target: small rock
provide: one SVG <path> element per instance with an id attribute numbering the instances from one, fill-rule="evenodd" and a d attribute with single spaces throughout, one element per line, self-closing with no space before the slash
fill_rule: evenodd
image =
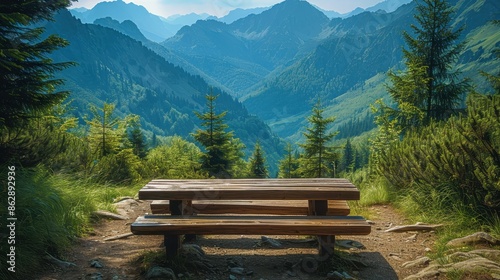
<path id="1" fill-rule="evenodd" d="M 169 268 L 165 268 L 157 266 L 155 266 L 148 270 L 148 271 L 145 276 L 145 279 L 150 280 L 175 280 L 177 279 L 174 272 Z"/>
<path id="2" fill-rule="evenodd" d="M 298 275 L 296 273 L 290 270 L 288 270 L 287 269 L 286 274 L 291 277 L 295 277 Z"/>
<path id="3" fill-rule="evenodd" d="M 370 220 L 366 220 L 366 222 L 371 225 L 377 224 L 375 222 Z"/>
<path id="4" fill-rule="evenodd" d="M 357 241 L 351 240 L 339 240 L 335 242 L 337 246 L 339 246 L 348 249 L 354 248 L 359 249 L 365 249 L 365 246 L 361 243 Z"/>
<path id="5" fill-rule="evenodd" d="M 107 211 L 103 210 L 99 210 L 92 213 L 93 216 L 101 218 L 108 218 L 114 220 L 125 220 L 129 219 L 129 217 L 122 215 L 117 214 Z"/>
<path id="6" fill-rule="evenodd" d="M 55 265 L 59 266 L 59 267 L 64 269 L 72 267 L 76 267 L 76 264 L 69 262 L 63 261 L 56 258 L 49 254 L 48 254 L 42 258 L 44 259 Z"/>
<path id="7" fill-rule="evenodd" d="M 232 280 L 238 280 L 238 278 L 237 277 L 233 275 L 229 275 L 229 279 Z"/>
<path id="8" fill-rule="evenodd" d="M 407 238 L 407 240 L 412 241 L 416 241 L 417 239 L 418 234 L 415 234 Z"/>
<path id="9" fill-rule="evenodd" d="M 282 248 L 283 246 L 280 242 L 276 240 L 265 236 L 261 236 L 260 246 L 261 245 L 266 244 L 272 246 L 270 247 L 278 248 Z"/>
<path id="10" fill-rule="evenodd" d="M 104 267 L 101 262 L 98 261 L 100 260 L 95 259 L 93 260 L 91 260 L 90 265 L 90 267 L 98 268 L 102 268 Z"/>
<path id="11" fill-rule="evenodd" d="M 334 271 L 327 274 L 327 280 L 343 280 L 344 278 L 343 274 L 336 271 Z"/>
<path id="12" fill-rule="evenodd" d="M 188 259 L 193 260 L 203 260 L 205 256 L 205 252 L 203 250 L 199 245 L 195 244 L 183 244 L 179 253 L 184 256 Z"/>
<path id="13" fill-rule="evenodd" d="M 91 273 L 93 274 L 89 274 L 89 279 L 92 280 L 103 280 L 103 275 L 100 273 Z"/>
<path id="14" fill-rule="evenodd" d="M 243 267 L 243 262 L 241 258 L 239 257 L 229 257 L 231 258 L 227 258 L 226 260 L 228 267 Z"/>
<path id="15" fill-rule="evenodd" d="M 246 274 L 244 272 L 244 268 L 240 267 L 234 267 L 230 268 L 230 273 L 236 274 L 238 275 L 242 275 Z"/>

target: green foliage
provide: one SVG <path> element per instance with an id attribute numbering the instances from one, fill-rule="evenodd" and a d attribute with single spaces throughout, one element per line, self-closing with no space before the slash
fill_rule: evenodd
<path id="1" fill-rule="evenodd" d="M 52 165 L 58 158 L 60 154 L 68 150 L 68 145 L 71 140 L 68 131 L 76 127 L 77 119 L 67 115 L 67 109 L 65 105 L 59 105 L 47 111 L 47 115 L 41 116 L 25 122 L 22 127 L 15 128 L 11 128 L 8 132 L 0 134 L 0 151 L 3 152 L 1 162 L 5 162 L 12 159 L 14 161 L 21 164 L 26 167 L 32 167 L 42 163 Z"/>
<path id="2" fill-rule="evenodd" d="M 356 151 L 353 147 L 350 139 L 347 139 L 346 144 L 344 145 L 342 157 L 340 162 L 339 171 L 339 172 L 343 171 L 348 172 L 353 172 L 356 166 Z"/>
<path id="3" fill-rule="evenodd" d="M 16 270 L 15 279 L 32 279 L 35 272 L 42 269 L 46 266 L 43 259 L 48 254 L 64 260 L 65 251 L 77 237 L 89 233 L 91 229 L 91 213 L 97 209 L 113 210 L 112 203 L 116 197 L 128 195 L 132 196 L 138 191 L 138 186 L 126 188 L 100 184 L 92 184 L 87 181 L 75 180 L 72 176 L 54 175 L 41 166 L 31 169 L 27 169 L 15 166 L 16 198 L 15 212 L 16 222 Z M 0 279 L 13 279 L 11 274 L 6 271 L 7 265 L 2 265 L 0 271 Z M 6 246 L 10 246 L 3 236 L 0 241 L 0 251 L 9 252 Z M 6 193 L 7 186 L 6 177 L 2 177 L 0 181 L 2 188 L 2 194 Z M 0 207 L 0 215 L 5 221 L 7 207 Z M 6 195 L 2 195 L 2 206 L 7 204 Z M 2 254 L 1 261 L 6 264 L 5 258 L 6 254 Z M 2 166 L 1 170 L 7 170 L 7 166 Z"/>
<path id="4" fill-rule="evenodd" d="M 451 70 L 465 47 L 465 42 L 457 42 L 463 29 L 452 30 L 453 12 L 446 0 L 422 0 L 417 3 L 415 18 L 419 26 L 412 25 L 414 37 L 407 32 L 402 33 L 409 49 L 403 50 L 407 72 L 400 77 L 392 74 L 393 86 L 388 90 L 398 104 L 403 119 L 402 126 L 407 127 L 421 122 L 421 112 L 424 112 L 424 123 L 429 123 L 431 119 L 442 120 L 447 118 L 455 109 L 461 96 L 466 93 L 469 88 L 467 79 L 458 80 L 459 72 Z"/>
<path id="5" fill-rule="evenodd" d="M 326 144 L 339 132 L 327 133 L 327 128 L 330 123 L 334 122 L 335 118 L 333 117 L 325 118 L 323 115 L 324 110 L 321 106 L 319 100 L 314 107 L 312 115 L 307 118 L 311 126 L 307 128 L 308 132 L 304 133 L 306 140 L 305 144 L 299 144 L 304 150 L 304 152 L 299 160 L 300 166 L 300 171 L 305 178 L 311 177 L 315 178 L 330 177 L 335 177 L 335 162 L 338 156 L 333 150 L 334 149 Z"/>
<path id="6" fill-rule="evenodd" d="M 106 182 L 126 184 L 136 182 L 142 179 L 143 167 L 140 158 L 134 154 L 132 149 L 123 149 L 115 153 L 106 155 L 94 161 L 90 176 L 97 182 Z"/>
<path id="7" fill-rule="evenodd" d="M 55 63 L 47 56 L 52 52 L 67 45 L 66 41 L 54 34 L 47 37 L 42 36 L 43 28 L 38 27 L 34 28 L 33 24 L 39 21 L 52 19 L 52 15 L 55 11 L 69 6 L 70 1 L 57 0 L 59 1 L 3 1 L 0 5 L 0 93 L 2 100 L 0 107 L 0 133 L 5 134 L 10 129 L 22 126 L 24 121 L 43 115 L 55 105 L 60 103 L 69 93 L 64 91 L 57 92 L 55 88 L 64 82 L 60 79 L 54 79 L 54 73 L 69 67 L 72 63 Z"/>
<path id="8" fill-rule="evenodd" d="M 396 120 L 390 118 L 390 114 L 386 113 L 388 107 L 383 104 L 382 100 L 378 100 L 375 104 L 379 107 L 372 106 L 372 110 L 377 116 L 375 119 L 375 121 L 378 126 L 378 131 L 374 137 L 370 139 L 370 152 L 369 167 L 372 169 L 371 172 L 377 172 L 380 165 L 381 158 L 392 148 L 392 146 L 398 143 L 400 139 L 401 129 Z"/>
<path id="9" fill-rule="evenodd" d="M 128 134 L 128 139 L 133 150 L 133 153 L 140 158 L 144 158 L 147 153 L 147 146 L 146 142 L 145 137 L 141 129 L 140 116 L 136 115 L 130 116 Z"/>
<path id="10" fill-rule="evenodd" d="M 258 141 L 255 145 L 253 154 L 252 155 L 249 160 L 248 168 L 249 170 L 249 175 L 247 175 L 251 178 L 267 178 L 268 176 L 268 170 L 267 170 L 265 157 L 259 142 Z"/>
<path id="11" fill-rule="evenodd" d="M 286 153 L 284 157 L 279 163 L 279 170 L 278 177 L 281 178 L 300 178 L 299 165 L 299 160 L 298 162 L 299 157 L 298 153 L 294 153 L 292 145 L 289 142 L 286 147 Z"/>
<path id="12" fill-rule="evenodd" d="M 123 137 L 125 135 L 126 123 L 125 121 L 120 119 L 114 115 L 115 106 L 114 104 L 104 103 L 102 108 L 98 108 L 94 105 L 90 106 L 90 110 L 92 113 L 92 119 L 87 119 L 85 120 L 89 128 L 89 134 L 88 138 L 93 154 L 96 159 L 112 154 L 116 154 L 122 146 L 124 140 Z"/>
<path id="13" fill-rule="evenodd" d="M 496 96 L 471 95 L 468 100 L 467 116 L 454 117 L 444 123 L 433 123 L 417 131 L 410 131 L 401 142 L 392 142 L 384 152 L 378 155 L 380 171 L 386 179 L 403 193 L 413 192 L 408 197 L 423 209 L 427 210 L 431 207 L 436 207 L 446 212 L 456 212 L 458 208 L 463 208 L 476 213 L 493 213 L 500 210 L 500 205 L 500 98 Z"/>
<path id="14" fill-rule="evenodd" d="M 201 125 L 206 128 L 203 130 L 199 129 L 192 135 L 196 140 L 204 146 L 205 152 L 202 156 L 202 168 L 210 174 L 208 175 L 218 178 L 230 178 L 235 175 L 232 169 L 242 155 L 241 150 L 242 146 L 240 141 L 233 138 L 233 132 L 226 132 L 227 126 L 223 119 L 227 112 L 216 114 L 215 101 L 218 97 L 211 92 L 205 96 L 207 100 L 207 112 L 203 113 L 196 112 L 197 117 L 202 121 Z"/>
<path id="15" fill-rule="evenodd" d="M 202 154 L 199 148 L 195 145 L 185 140 L 178 136 L 175 136 L 170 138 L 164 143 L 150 150 L 146 158 L 147 173 L 149 178 L 171 178 L 175 179 L 192 178 L 206 178 L 208 175 L 201 170 L 201 164 L 199 159 L 201 158 Z"/>
<path id="16" fill-rule="evenodd" d="M 384 107 L 383 112 L 388 115 L 388 118 L 396 120 L 395 125 L 403 132 L 410 128 L 423 125 L 424 119 L 426 116 L 424 109 L 425 103 L 426 89 L 430 79 L 427 75 L 427 67 L 406 61 L 407 71 L 398 75 L 392 72 L 388 74 L 393 86 L 387 87 L 388 92 L 392 99 L 397 104 L 397 108 L 394 109 L 380 102 L 379 105 Z"/>

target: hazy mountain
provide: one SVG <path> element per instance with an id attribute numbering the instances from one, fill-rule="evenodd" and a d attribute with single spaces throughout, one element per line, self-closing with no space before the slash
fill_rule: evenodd
<path id="1" fill-rule="evenodd" d="M 174 35 L 179 28 L 179 26 L 175 25 L 173 26 L 162 20 L 161 17 L 151 14 L 142 6 L 131 3 L 126 3 L 121 0 L 109 2 L 101 2 L 95 5 L 92 9 L 84 11 L 73 9 L 70 10 L 74 16 L 75 16 L 85 23 L 92 23 L 97 19 L 109 17 L 122 22 L 126 20 L 130 20 L 134 22 L 145 36 L 150 40 L 158 42 L 162 41 Z"/>
<path id="2" fill-rule="evenodd" d="M 258 7 L 260 8 L 244 9 L 238 8 L 230 11 L 227 15 L 219 18 L 211 18 L 209 19 L 214 19 L 228 24 L 232 23 L 237 20 L 248 16 L 254 14 L 259 14 L 266 10 L 270 9 L 270 7 Z"/>
<path id="3" fill-rule="evenodd" d="M 364 9 L 367 11 L 375 12 L 381 10 L 386 11 L 384 12 L 390 13 L 396 10 L 401 6 L 405 4 L 412 2 L 412 0 L 386 0 L 384 1 L 379 3 L 371 7 Z"/>
<path id="4" fill-rule="evenodd" d="M 142 41 L 146 41 L 147 39 L 140 31 L 135 23 L 129 20 L 126 20 L 121 23 L 119 21 L 115 20 L 110 17 L 106 17 L 106 18 L 97 19 L 94 21 L 94 25 L 95 24 L 114 29 L 132 38 L 142 42 Z"/>
<path id="5" fill-rule="evenodd" d="M 89 104 L 101 106 L 104 101 L 116 104 L 117 114 L 121 116 L 132 113 L 140 116 L 144 128 L 159 135 L 180 135 L 189 139 L 191 131 L 200 125 L 193 111 L 203 111 L 205 106 L 205 96 L 210 90 L 210 86 L 198 76 L 192 75 L 168 62 L 162 57 L 142 45 L 142 43 L 110 28 L 92 24 L 83 24 L 71 16 L 67 10 L 55 16 L 56 21 L 46 23 L 47 34 L 58 34 L 69 41 L 71 45 L 53 53 L 52 58 L 56 61 L 77 61 L 78 66 L 69 68 L 60 73 L 60 77 L 66 80 L 65 88 L 71 91 L 70 99 L 76 115 L 81 118 L 87 113 Z M 247 111 L 242 105 L 220 89 L 214 88 L 214 92 L 221 95 L 217 101 L 217 110 L 228 111 L 226 119 L 229 126 L 248 148 L 250 153 L 255 141 L 259 140 L 263 146 L 270 161 L 276 161 L 282 152 L 279 140 L 272 135 L 268 126 L 254 116 L 249 115 Z M 125 21 L 121 25 L 129 31 L 134 29 Z M 111 20 L 105 19 L 100 21 L 117 25 Z"/>
<path id="6" fill-rule="evenodd" d="M 329 19 L 322 13 L 305 1 L 293 0 L 287 0 L 257 15 L 253 14 L 229 24 L 224 23 L 213 20 L 199 21 L 192 25 L 183 27 L 175 36 L 161 43 L 166 47 L 200 69 L 237 94 L 241 93 L 263 79 L 272 71 L 289 63 L 306 49 L 311 50 L 316 44 L 315 40 L 329 23 Z"/>
<path id="7" fill-rule="evenodd" d="M 203 14 L 189 13 L 191 14 L 181 15 L 174 15 L 169 17 L 165 19 L 166 22 L 172 25 L 180 27 L 177 29 L 179 29 L 183 26 L 192 24 L 199 20 L 204 20 L 211 17 L 211 15 L 205 13 Z"/>
<path id="8" fill-rule="evenodd" d="M 413 17 L 415 4 L 413 3 L 401 7 L 393 13 L 374 13 L 366 12 L 344 19 L 335 19 L 331 21 L 328 30 L 329 37 L 318 45 L 314 51 L 281 72 L 265 80 L 260 88 L 243 98 L 245 106 L 253 113 L 264 119 L 281 137 L 288 137 L 297 134 L 297 130 L 305 125 L 304 116 L 309 114 L 312 104 L 319 97 L 324 100 L 330 114 L 349 108 L 340 116 L 336 114 L 338 123 L 363 115 L 369 110 L 369 105 L 377 98 L 383 97 L 385 93 L 386 72 L 390 69 L 401 65 L 403 40 L 401 35 L 403 30 L 411 30 L 410 25 L 415 22 Z M 499 67 L 498 62 L 494 60 L 492 52 L 500 39 L 500 33 L 493 34 L 491 27 L 487 27 L 487 21 L 498 17 L 499 8 L 495 0 L 475 1 L 462 1 L 454 1 L 456 9 L 456 24 L 465 26 L 464 35 L 470 38 L 468 48 L 462 56 L 458 67 L 465 71 L 465 75 L 472 78 L 479 84 L 486 84 L 478 75 L 480 69 L 488 71 Z M 344 98 L 344 94 L 349 94 L 350 98 Z M 480 28 L 486 28 L 487 32 Z"/>

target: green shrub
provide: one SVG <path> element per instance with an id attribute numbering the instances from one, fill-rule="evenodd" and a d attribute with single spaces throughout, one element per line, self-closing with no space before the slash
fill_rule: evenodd
<path id="1" fill-rule="evenodd" d="M 398 193 L 406 199 L 411 201 L 414 212 L 417 207 L 431 213 L 433 208 L 445 213 L 456 213 L 462 211 L 468 212 L 472 216 L 491 217 L 492 213 L 497 213 L 500 209 L 500 96 L 492 96 L 472 95 L 468 100 L 467 116 L 452 117 L 448 122 L 432 123 L 426 127 L 407 133 L 402 141 L 395 142 L 381 154 L 378 167 L 382 175 L 398 189 Z"/>

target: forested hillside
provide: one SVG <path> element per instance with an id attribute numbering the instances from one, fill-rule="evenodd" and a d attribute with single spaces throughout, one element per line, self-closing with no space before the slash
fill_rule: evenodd
<path id="1" fill-rule="evenodd" d="M 364 13 L 345 19 L 333 19 L 329 26 L 331 34 L 327 39 L 320 43 L 316 49 L 306 57 L 287 68 L 282 72 L 265 80 L 258 89 L 242 99 L 250 111 L 263 118 L 281 137 L 300 137 L 296 130 L 287 128 L 287 126 L 295 128 L 305 125 L 304 119 L 296 116 L 306 114 L 314 100 L 319 97 L 329 102 L 327 111 L 337 117 L 337 125 L 365 115 L 375 100 L 386 96 L 386 91 L 383 85 L 387 82 L 383 76 L 391 69 L 398 70 L 401 66 L 403 39 L 401 35 L 403 30 L 410 30 L 410 25 L 415 23 L 413 16 L 415 2 L 401 7 L 393 13 Z M 480 76 L 480 70 L 491 71 L 499 67 L 499 63 L 494 58 L 493 50 L 498 47 L 499 33 L 492 30 L 499 30 L 488 22 L 497 17 L 500 9 L 495 1 L 487 0 L 485 1 L 450 1 L 456 10 L 452 25 L 465 27 L 462 35 L 469 42 L 456 67 L 463 70 L 463 75 L 471 78 L 480 89 L 488 88 L 488 83 Z"/>
<path id="2" fill-rule="evenodd" d="M 91 24 L 82 24 L 65 10 L 55 16 L 56 22 L 46 24 L 46 32 L 58 34 L 70 41 L 70 46 L 56 52 L 51 56 L 57 61 L 75 61 L 78 65 L 62 72 L 60 77 L 66 79 L 65 88 L 71 91 L 70 99 L 75 110 L 73 112 L 81 121 L 88 112 L 89 103 L 99 106 L 104 102 L 115 103 L 118 116 L 124 116 L 132 113 L 140 116 L 143 128 L 159 136 L 179 135 L 190 139 L 190 134 L 200 124 L 193 112 L 202 110 L 205 103 L 205 95 L 209 93 L 211 87 L 201 78 L 190 74 L 168 62 L 162 57 L 146 48 L 139 42 L 111 29 Z M 227 120 L 230 127 L 250 150 L 258 139 L 271 160 L 277 160 L 282 152 L 279 142 L 265 124 L 254 116 L 249 115 L 246 109 L 237 100 L 217 89 L 213 90 L 220 95 L 217 106 L 220 111 L 228 111 Z M 132 25 L 128 30 L 134 30 Z M 149 138 L 153 135 L 148 133 Z"/>

